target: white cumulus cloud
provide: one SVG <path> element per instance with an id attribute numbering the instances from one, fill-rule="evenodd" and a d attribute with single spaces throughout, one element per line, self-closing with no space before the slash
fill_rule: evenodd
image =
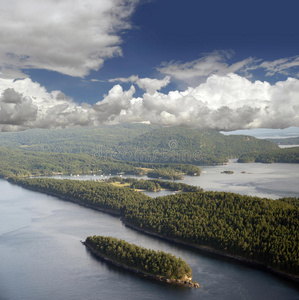
<path id="1" fill-rule="evenodd" d="M 210 128 L 220 130 L 229 130 L 259 128 L 284 128 L 292 126 L 299 126 L 299 107 L 298 103 L 299 95 L 299 80 L 292 78 L 277 83 L 273 85 L 267 82 L 257 81 L 253 82 L 241 76 L 232 73 L 225 75 L 212 75 L 203 83 L 194 88 L 189 88 L 183 91 L 172 91 L 167 94 L 156 92 L 152 94 L 146 93 L 141 98 L 124 97 L 126 100 L 121 100 L 125 93 L 119 85 L 115 86 L 112 90 L 116 89 L 119 91 L 118 96 L 118 101 L 126 101 L 122 106 L 121 113 L 112 115 L 114 116 L 108 120 L 115 123 L 121 122 L 142 121 L 147 121 L 153 124 L 157 124 L 169 126 L 174 126 L 178 125 L 199 128 Z M 107 113 L 115 106 L 115 101 L 106 99 L 105 104 Z"/>
<path id="2" fill-rule="evenodd" d="M 71 76 L 84 77 L 92 70 L 98 70 L 103 64 L 106 59 L 116 56 L 122 55 L 121 46 L 122 41 L 120 33 L 131 27 L 129 18 L 139 0 L 65 0 L 61 1 L 53 0 L 36 1 L 32 0 L 1 0 L 0 5 L 0 69 L 0 77 L 5 78 L 24 78 L 28 76 L 21 71 L 27 69 L 43 69 L 55 71 Z"/>
<path id="3" fill-rule="evenodd" d="M 103 99 L 92 106 L 87 104 L 78 105 L 59 91 L 47 92 L 43 87 L 29 79 L 17 80 L 0 79 L 0 131 L 24 130 L 30 128 L 61 128 L 79 126 L 90 126 L 104 124 L 113 124 L 125 122 L 144 122 L 166 126 L 186 126 L 196 128 L 208 128 L 227 131 L 241 129 L 264 128 L 271 128 L 275 129 L 295 126 L 299 127 L 299 79 L 292 78 L 272 84 L 259 81 L 252 82 L 244 77 L 232 73 L 224 75 L 212 75 L 203 83 L 194 88 L 190 87 L 183 91 L 174 90 L 167 93 L 163 93 L 156 91 L 152 93 L 145 92 L 141 97 L 134 97 L 135 91 L 134 84 L 128 90 L 124 90 L 120 84 L 115 85 Z"/>
<path id="4" fill-rule="evenodd" d="M 77 126 L 93 125 L 92 112 L 91 107 L 86 104 L 79 105 L 68 98 L 64 94 L 59 91 L 53 91 L 49 94 L 45 88 L 27 78 L 22 80 L 0 79 L 0 131 L 15 131 L 33 128 L 63 128 Z"/>
<path id="5" fill-rule="evenodd" d="M 127 78 L 118 78 L 110 79 L 109 82 L 116 82 L 131 83 L 135 83 L 139 86 L 138 87 L 146 91 L 147 93 L 152 94 L 164 87 L 166 87 L 170 82 L 170 76 L 166 76 L 162 79 L 150 78 L 140 78 L 135 75 L 133 75 Z"/>

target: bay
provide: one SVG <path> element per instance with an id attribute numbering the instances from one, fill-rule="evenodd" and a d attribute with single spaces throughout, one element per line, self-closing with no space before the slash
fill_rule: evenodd
<path id="1" fill-rule="evenodd" d="M 276 199 L 284 197 L 299 197 L 299 164 L 291 164 L 275 163 L 271 164 L 255 163 L 237 163 L 237 159 L 231 159 L 228 165 L 206 166 L 201 166 L 202 174 L 199 176 L 184 176 L 184 179 L 177 181 L 200 187 L 207 191 L 221 191 L 238 193 L 244 195 L 255 196 Z M 54 178 L 84 180 L 101 180 L 110 178 L 112 176 L 95 175 L 85 175 L 81 176 L 54 176 Z M 147 195 L 154 197 L 172 194 L 173 192 L 164 190 L 159 192 L 146 192 Z M 140 179 L 152 179 L 145 176 L 123 176 L 126 177 L 132 177 Z M 233 174 L 224 174 L 223 171 L 233 171 Z"/>

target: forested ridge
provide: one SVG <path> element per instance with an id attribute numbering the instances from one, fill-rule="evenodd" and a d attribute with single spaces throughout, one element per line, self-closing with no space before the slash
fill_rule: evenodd
<path id="1" fill-rule="evenodd" d="M 201 171 L 199 167 L 194 165 L 180 164 L 166 164 L 142 163 L 118 161 L 112 158 L 76 153 L 49 153 L 29 151 L 23 151 L 16 149 L 12 149 L 0 147 L 1 164 L 0 165 L 0 177 L 27 176 L 35 175 L 33 176 L 60 174 L 117 174 L 121 173 L 137 175 L 145 175 L 167 179 L 181 179 L 183 174 L 196 175 L 200 175 Z"/>
<path id="2" fill-rule="evenodd" d="M 106 158 L 92 156 L 88 154 L 64 153 L 48 153 L 28 151 L 23 151 L 16 149 L 12 149 L 0 147 L 1 164 L 0 165 L 0 176 L 3 177 L 39 175 L 52 175 L 56 173 L 67 174 L 82 174 L 94 172 L 97 173 L 100 171 L 103 173 L 108 173 L 116 174 L 119 172 L 124 172 L 128 174 L 139 174 L 140 171 L 135 167 L 126 163 Z"/>
<path id="3" fill-rule="evenodd" d="M 261 140 L 248 136 L 226 136 L 214 130 L 204 130 L 179 127 L 172 128 L 141 124 L 121 124 L 119 125 L 57 130 L 43 130 L 39 129 L 22 132 L 0 133 L 0 146 L 29 151 L 44 152 L 89 154 L 124 161 L 131 161 L 153 163 L 190 163 L 198 165 L 209 165 L 226 163 L 229 158 L 235 158 L 247 152 L 272 150 L 278 148 L 275 144 L 265 140 Z"/>
<path id="4" fill-rule="evenodd" d="M 124 221 L 138 228 L 155 233 L 163 237 L 173 239 L 196 246 L 206 246 L 221 252 L 246 259 L 298 277 L 299 273 L 299 255 L 298 251 L 299 243 L 299 199 L 293 198 L 288 198 L 276 200 L 264 199 L 225 192 L 191 192 L 162 197 L 152 198 L 146 196 L 129 188 L 118 188 L 106 182 L 78 181 L 68 180 L 42 179 L 38 178 L 30 179 L 20 179 L 14 178 L 12 181 L 25 187 L 45 192 L 50 192 L 80 200 L 82 204 L 97 208 L 110 209 L 121 215 Z"/>
<path id="5" fill-rule="evenodd" d="M 162 251 L 157 251 L 149 249 L 129 243 L 123 240 L 110 237 L 98 236 L 89 236 L 84 243 L 96 253 L 120 264 L 146 273 L 152 275 L 161 277 L 167 279 L 174 279 L 191 281 L 192 275 L 192 270 L 188 264 L 180 258 L 178 258 L 169 253 L 166 253 Z"/>
<path id="6" fill-rule="evenodd" d="M 278 145 L 299 145 L 299 137 L 297 136 L 298 137 L 286 138 L 268 138 L 267 140 L 274 143 Z"/>
<path id="7" fill-rule="evenodd" d="M 277 149 L 269 151 L 257 152 L 259 151 L 244 154 L 239 157 L 238 162 L 243 163 L 257 162 L 264 163 L 299 163 L 299 147 L 295 147 L 293 148 Z"/>
<path id="8" fill-rule="evenodd" d="M 181 127 L 166 127 L 155 129 L 142 134 L 129 141 L 125 142 L 119 143 L 119 156 L 121 159 L 124 153 L 134 152 L 134 149 L 138 149 L 139 156 L 138 160 L 145 161 L 152 161 L 159 162 L 159 161 L 196 163 L 202 165 L 209 165 L 223 163 L 227 162 L 229 158 L 239 157 L 241 154 L 254 151 L 259 151 L 272 150 L 278 148 L 275 144 L 265 140 L 261 140 L 250 136 L 236 135 L 226 136 L 214 130 L 202 129 L 193 129 Z"/>

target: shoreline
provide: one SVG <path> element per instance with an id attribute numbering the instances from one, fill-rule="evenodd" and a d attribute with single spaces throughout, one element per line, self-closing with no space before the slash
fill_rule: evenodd
<path id="1" fill-rule="evenodd" d="M 192 287 L 197 288 L 201 286 L 197 283 L 194 283 L 190 281 L 185 280 L 173 279 L 168 279 L 161 276 L 156 276 L 131 267 L 125 265 L 108 258 L 106 256 L 102 255 L 96 251 L 91 247 L 84 242 L 82 241 L 80 242 L 93 254 L 98 258 L 106 262 L 124 270 L 137 274 L 137 275 L 148 279 L 157 281 L 169 284 L 173 284 L 186 287 Z"/>
<path id="2" fill-rule="evenodd" d="M 54 192 L 44 191 L 41 189 L 36 188 L 28 187 L 23 186 L 15 182 L 11 181 L 8 179 L 7 181 L 12 184 L 14 184 L 21 187 L 26 189 L 44 194 L 58 198 L 64 201 L 65 201 L 77 204 L 83 207 L 106 213 L 115 217 L 121 217 L 121 213 L 122 212 L 111 209 L 102 208 L 88 205 L 89 204 L 85 204 L 74 198 L 64 196 Z"/>

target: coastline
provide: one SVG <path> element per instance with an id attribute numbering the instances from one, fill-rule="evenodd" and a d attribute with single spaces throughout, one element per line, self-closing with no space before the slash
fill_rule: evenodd
<path id="1" fill-rule="evenodd" d="M 156 276 L 139 270 L 125 265 L 110 259 L 105 256 L 100 254 L 91 247 L 84 242 L 82 241 L 80 242 L 93 254 L 98 258 L 105 261 L 106 262 L 120 268 L 148 279 L 163 282 L 165 283 L 178 285 L 186 287 L 192 287 L 197 288 L 201 286 L 197 283 L 194 283 L 190 281 L 174 279 L 168 279 L 160 276 Z"/>
<path id="2" fill-rule="evenodd" d="M 89 205 L 79 201 L 78 199 L 73 198 L 64 196 L 54 192 L 46 191 L 45 191 L 41 189 L 31 187 L 23 186 L 15 182 L 8 179 L 7 181 L 12 184 L 14 184 L 23 188 L 33 191 L 38 192 L 51 196 L 58 198 L 64 201 L 71 202 L 87 208 L 106 213 L 116 217 L 120 217 L 121 216 L 121 212 L 119 211 L 106 208 L 104 208 L 92 206 Z"/>

